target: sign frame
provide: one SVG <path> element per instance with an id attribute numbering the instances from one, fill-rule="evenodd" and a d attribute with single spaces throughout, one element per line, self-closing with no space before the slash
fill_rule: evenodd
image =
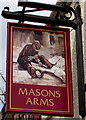
<path id="1" fill-rule="evenodd" d="M 72 82 L 72 75 L 71 62 L 70 43 L 70 30 L 65 28 L 53 27 L 43 26 L 39 26 L 27 24 L 15 23 L 8 23 L 8 29 L 7 50 L 7 56 L 6 81 L 6 111 L 9 112 L 15 112 L 34 113 L 43 114 L 50 115 L 48 114 L 56 115 L 73 116 L 73 101 Z M 63 55 L 65 58 L 65 69 L 66 83 L 61 85 L 56 86 L 48 85 L 43 85 L 25 84 L 13 83 L 13 71 L 14 73 L 13 64 L 13 56 L 14 52 L 15 52 L 13 48 L 14 44 L 14 39 L 15 35 L 14 33 L 14 29 L 23 31 L 25 30 L 41 32 L 48 33 L 60 34 L 64 34 L 64 55 Z M 35 103 L 32 102 L 32 99 L 35 99 Z M 26 103 L 24 106 L 24 102 L 26 101 Z M 24 101 L 23 103 L 21 100 L 21 99 Z M 39 101 L 41 101 L 40 103 L 39 105 Z M 26 104 L 30 103 L 29 104 L 29 105 Z M 29 98 L 28 96 L 29 94 Z M 16 101 L 18 102 L 15 102 Z"/>

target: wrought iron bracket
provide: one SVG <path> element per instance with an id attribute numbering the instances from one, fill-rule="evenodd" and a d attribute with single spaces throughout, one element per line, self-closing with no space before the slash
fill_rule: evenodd
<path id="1" fill-rule="evenodd" d="M 76 14 L 77 15 L 76 18 L 77 25 L 76 34 L 76 52 L 77 66 L 77 70 L 78 84 L 78 90 L 79 104 L 79 114 L 84 118 L 86 114 L 85 113 L 85 93 L 86 89 L 85 91 L 84 75 L 84 70 L 83 57 L 83 53 L 82 38 L 82 23 L 81 14 L 81 10 L 80 6 L 81 5 L 77 6 L 76 10 L 75 8 Z"/>
<path id="2" fill-rule="evenodd" d="M 76 51 L 77 57 L 76 55 L 77 63 L 77 68 L 78 84 L 78 91 L 79 95 L 78 93 L 79 99 L 79 114 L 83 117 L 85 117 L 85 98 L 86 84 L 84 84 L 84 74 L 83 59 L 83 55 L 82 38 L 82 25 L 81 12 L 80 5 L 76 7 L 75 11 L 72 7 L 67 6 L 53 5 L 40 3 L 32 2 L 18 2 L 18 6 L 22 6 L 23 7 L 22 11 L 18 11 L 12 12 L 9 10 L 9 7 L 5 7 L 3 11 L 2 12 L 2 16 L 5 18 L 10 19 L 14 19 L 19 21 L 20 22 L 28 21 L 35 22 L 43 23 L 47 24 L 51 24 L 53 26 L 57 25 L 58 26 L 62 26 L 71 27 L 76 30 Z M 34 15 L 28 14 L 24 14 L 28 12 L 40 11 L 42 10 L 57 11 L 55 12 L 59 11 L 59 13 L 57 17 L 56 18 L 41 16 Z M 25 10 L 26 6 L 27 7 L 34 8 L 30 10 Z M 66 14 L 68 14 L 69 12 L 70 16 L 71 17 L 67 17 Z M 61 12 L 65 13 L 64 14 L 64 16 L 61 16 Z M 74 15 L 74 19 L 71 20 L 72 16 L 73 15 Z"/>
<path id="3" fill-rule="evenodd" d="M 66 6 L 65 8 L 65 6 L 55 5 L 46 4 L 33 2 L 18 2 L 18 6 L 22 6 L 23 7 L 22 11 L 17 11 L 11 12 L 9 8 L 10 7 L 5 7 L 3 11 L 2 10 L 2 15 L 4 18 L 11 19 L 19 20 L 19 22 L 29 21 L 33 22 L 37 22 L 41 23 L 50 24 L 54 26 L 56 25 L 60 26 L 58 25 L 72 27 L 74 29 L 76 29 L 77 25 L 75 21 L 74 21 L 76 18 L 76 14 L 73 8 L 71 7 Z M 64 16 L 64 19 L 58 18 L 54 19 L 56 18 L 41 16 L 28 14 L 24 14 L 28 12 L 41 11 L 41 10 L 56 11 L 60 11 L 66 13 L 64 14 L 68 14 L 69 13 L 71 17 L 73 13 L 74 16 L 74 19 L 73 20 L 69 20 L 70 17 L 68 17 Z M 34 8 L 30 10 L 25 10 L 26 6 L 27 7 Z"/>

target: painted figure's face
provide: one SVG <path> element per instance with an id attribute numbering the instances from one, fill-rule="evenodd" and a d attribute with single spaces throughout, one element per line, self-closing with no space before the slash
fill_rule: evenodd
<path id="1" fill-rule="evenodd" d="M 41 45 L 39 41 L 37 41 L 33 43 L 33 48 L 34 46 L 35 50 L 39 50 L 41 47 Z"/>
<path id="2" fill-rule="evenodd" d="M 39 50 L 41 48 L 41 44 L 39 43 L 35 45 L 37 50 Z"/>

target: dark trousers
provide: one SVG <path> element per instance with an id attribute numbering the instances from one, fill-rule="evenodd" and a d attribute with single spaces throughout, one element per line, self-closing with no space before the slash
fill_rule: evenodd
<path id="1" fill-rule="evenodd" d="M 36 73 L 36 69 L 31 65 L 31 62 L 37 63 L 38 62 L 34 59 L 30 60 L 28 60 L 28 57 L 24 56 L 23 57 L 19 57 L 17 61 L 22 68 L 28 71 L 28 73 L 33 77 L 31 78 L 36 78 L 37 77 Z M 38 57 L 39 61 L 44 65 L 45 65 L 45 67 L 49 69 L 52 68 L 53 65 L 51 64 L 45 56 L 41 55 L 39 56 Z"/>

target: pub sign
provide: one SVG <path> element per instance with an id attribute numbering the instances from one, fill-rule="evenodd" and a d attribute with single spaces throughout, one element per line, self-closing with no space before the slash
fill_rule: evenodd
<path id="1" fill-rule="evenodd" d="M 9 112 L 15 112 L 34 113 L 43 114 L 50 115 L 48 114 L 56 115 L 73 116 L 73 111 L 72 80 L 71 64 L 70 43 L 70 30 L 65 28 L 53 27 L 34 25 L 29 24 L 13 23 L 8 23 L 7 28 L 7 36 L 8 34 L 7 43 L 7 53 L 6 84 L 6 111 Z"/>

